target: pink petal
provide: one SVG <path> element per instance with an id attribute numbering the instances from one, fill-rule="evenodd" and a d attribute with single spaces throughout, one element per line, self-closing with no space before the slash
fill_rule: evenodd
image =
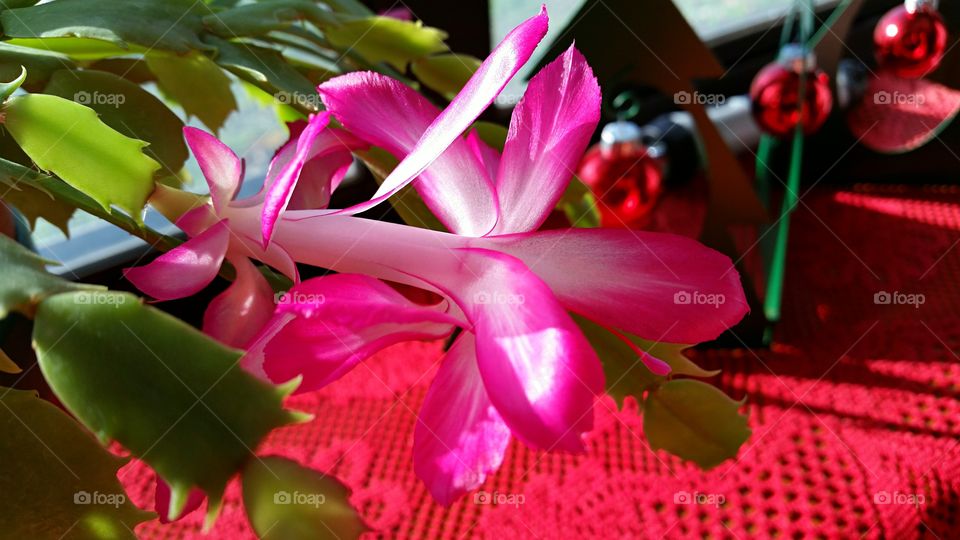
<path id="1" fill-rule="evenodd" d="M 657 358 L 642 350 L 639 356 L 641 361 L 650 371 L 656 375 L 666 376 L 672 372 L 672 369 L 670 365 L 664 361 Z"/>
<path id="2" fill-rule="evenodd" d="M 271 167 L 268 175 L 273 174 L 277 159 L 282 159 L 283 165 L 273 178 L 269 179 L 262 208 L 261 218 L 262 222 L 261 228 L 263 247 L 267 248 L 277 220 L 286 208 L 292 196 L 303 167 L 315 151 L 314 146 L 319 135 L 326 127 L 329 122 L 330 115 L 327 111 L 319 114 L 312 115 L 308 125 L 298 137 L 295 148 L 292 152 L 288 149 L 292 146 L 292 141 L 280 152 Z"/>
<path id="3" fill-rule="evenodd" d="M 600 119 L 601 96 L 599 85 L 584 57 L 572 45 L 563 55 L 549 64 L 531 80 L 526 93 L 514 110 L 497 177 L 497 188 L 502 214 L 495 231 L 496 235 L 537 230 L 555 207 L 573 176 Z"/>
<path id="4" fill-rule="evenodd" d="M 182 230 L 190 237 L 198 236 L 215 224 L 219 222 L 220 218 L 216 214 L 213 207 L 209 205 L 203 205 L 187 212 L 180 217 L 176 222 L 176 226 Z"/>
<path id="5" fill-rule="evenodd" d="M 475 130 L 470 132 L 466 139 L 471 149 L 486 170 L 489 178 L 496 180 L 500 164 L 501 156 L 499 152 L 485 143 Z"/>
<path id="6" fill-rule="evenodd" d="M 241 232 L 233 231 L 232 236 L 235 241 L 231 243 L 230 250 L 231 256 L 242 256 L 257 260 L 274 268 L 296 283 L 300 281 L 298 268 L 295 261 L 286 250 L 276 243 L 271 243 L 266 249 L 262 248 L 262 243 Z"/>
<path id="7" fill-rule="evenodd" d="M 607 328 L 607 329 L 635 352 L 638 357 L 653 374 L 664 376 L 669 374 L 672 370 L 671 366 L 667 363 L 643 350 L 632 340 L 615 329 Z"/>
<path id="8" fill-rule="evenodd" d="M 419 415 L 414 437 L 414 470 L 440 504 L 448 505 L 467 492 L 475 489 L 483 483 L 487 474 L 496 470 L 501 464 L 511 437 L 510 431 L 489 399 L 477 366 L 475 339 L 471 333 L 463 333 L 447 353 L 429 390 Z"/>
<path id="9" fill-rule="evenodd" d="M 288 206 L 288 210 L 300 210 L 323 209 L 328 207 L 331 196 L 346 175 L 354 161 L 351 151 L 334 152 L 324 158 L 314 159 L 305 164 L 294 192 Z"/>
<path id="10" fill-rule="evenodd" d="M 325 105 L 347 129 L 357 136 L 388 151 L 399 159 L 405 158 L 416 146 L 420 138 L 441 112 L 417 92 L 400 82 L 380 74 L 358 72 L 338 77 L 323 85 L 319 89 Z M 413 185 L 433 212 L 450 231 L 470 236 L 480 236 L 490 231 L 496 223 L 497 209 L 496 197 L 491 179 L 465 139 L 457 137 L 449 146 L 419 177 Z"/>
<path id="11" fill-rule="evenodd" d="M 291 198 L 288 209 L 312 209 L 325 208 L 329 201 L 329 197 L 339 184 L 353 160 L 352 151 L 367 148 L 371 145 L 342 129 L 328 126 L 317 133 L 308 135 L 312 140 Z M 261 205 L 266 197 L 266 192 L 271 191 L 286 169 L 294 167 L 303 134 L 311 124 L 305 121 L 299 121 L 288 124 L 290 139 L 275 155 L 268 169 L 263 188 L 260 193 L 237 204 L 246 207 Z"/>
<path id="12" fill-rule="evenodd" d="M 444 275 L 464 271 L 455 254 L 457 248 L 472 247 L 503 251 L 524 261 L 551 289 L 565 307 L 602 324 L 654 341 L 693 344 L 711 340 L 739 322 L 748 310 L 738 274 L 728 258 L 686 237 L 627 230 L 561 230 L 474 239 L 377 221 L 325 214 L 320 211 L 287 212 L 277 240 L 302 263 L 338 271 L 362 273 L 411 284 L 426 280 L 435 287 L 444 286 Z M 675 304 L 675 294 L 701 294 L 702 303 Z M 708 303 L 711 297 L 717 299 L 723 294 L 723 303 Z"/>
<path id="13" fill-rule="evenodd" d="M 247 346 L 247 351 L 240 361 L 240 365 L 244 370 L 266 382 L 272 382 L 264 370 L 265 354 L 265 348 L 288 324 L 296 318 L 294 314 L 287 313 L 280 315 L 276 315 L 271 318 L 258 334 Z"/>
<path id="14" fill-rule="evenodd" d="M 627 230 L 599 229 L 572 229 L 489 238 L 484 245 L 509 253 L 527 263 L 531 270 L 543 279 L 567 308 L 606 326 L 619 329 L 649 340 L 673 343 L 695 344 L 711 340 L 738 323 L 749 310 L 738 274 L 729 258 L 689 238 L 667 234 Z"/>
<path id="15" fill-rule="evenodd" d="M 488 57 L 449 106 L 432 122 L 406 157 L 385 180 L 373 199 L 336 213 L 356 214 L 380 204 L 419 176 L 457 139 L 465 132 L 486 108 L 490 105 L 520 68 L 525 64 L 547 31 L 548 17 L 544 5 L 539 15 L 529 19 L 510 32 Z M 335 85 L 334 79 L 320 87 L 321 95 L 325 95 L 328 84 Z M 401 118 L 395 122 L 404 122 Z"/>
<path id="16" fill-rule="evenodd" d="M 157 474 L 156 479 L 155 504 L 155 512 L 157 512 L 160 522 L 165 524 L 172 522 L 168 519 L 171 499 L 171 490 L 168 483 Z M 196 510 L 201 506 L 205 498 L 205 496 L 202 490 L 195 488 L 191 490 L 183 510 L 176 520 L 179 520 Z"/>
<path id="17" fill-rule="evenodd" d="M 416 304 L 379 280 L 366 276 L 350 274 L 335 274 L 305 281 L 281 297 L 274 317 L 280 318 L 295 315 L 264 347 L 263 371 L 273 382 L 284 382 L 302 374 L 304 379 L 297 392 L 306 392 L 321 388 L 345 374 L 360 362 L 383 348 L 403 341 L 439 339 L 450 334 L 457 321 L 435 306 L 423 306 Z"/>
<path id="18" fill-rule="evenodd" d="M 231 201 L 239 189 L 242 180 L 243 170 L 242 162 L 230 148 L 225 145 L 214 136 L 202 130 L 190 127 L 184 127 L 184 136 L 194 155 L 208 184 L 213 205 L 218 212 L 222 211 Z"/>
<path id="19" fill-rule="evenodd" d="M 213 281 L 220 269 L 230 240 L 230 233 L 227 220 L 223 220 L 192 239 L 162 255 L 146 266 L 131 268 L 124 270 L 125 277 L 144 293 L 160 301 L 183 298 L 198 293 Z"/>
<path id="20" fill-rule="evenodd" d="M 323 210 L 288 210 L 277 228 L 271 248 L 281 244 L 298 262 L 343 273 L 360 273 L 428 289 L 420 278 L 411 276 L 410 272 L 442 263 L 456 265 L 457 259 L 451 256 L 450 247 L 464 247 L 471 238 L 392 223 L 345 215 L 333 215 Z M 259 221 L 239 211 L 233 211 L 231 220 L 245 235 L 259 230 Z"/>
<path id="21" fill-rule="evenodd" d="M 458 303 L 472 324 L 476 339 L 479 370 L 491 401 L 516 436 L 535 449 L 582 451 L 581 434 L 592 429 L 594 397 L 604 390 L 604 377 L 600 362 L 588 341 L 546 284 L 516 258 L 497 252 L 479 249 L 460 249 L 462 276 L 452 276 L 447 291 Z"/>
<path id="22" fill-rule="evenodd" d="M 203 319 L 203 332 L 231 347 L 243 349 L 254 339 L 271 318 L 275 307 L 273 290 L 258 269 L 245 257 L 231 257 L 230 261 L 237 273 L 235 281 L 209 304 Z"/>

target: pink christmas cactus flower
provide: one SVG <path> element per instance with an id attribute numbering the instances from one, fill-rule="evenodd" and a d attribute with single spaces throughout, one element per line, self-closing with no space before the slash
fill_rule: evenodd
<path id="1" fill-rule="evenodd" d="M 276 156 L 263 193 L 246 201 L 233 201 L 243 168 L 236 156 L 209 135 L 188 131 L 188 139 L 211 187 L 212 205 L 185 215 L 179 223 L 192 239 L 145 267 L 130 270 L 127 275 L 143 291 L 161 300 L 194 294 L 213 279 L 224 257 L 251 266 L 206 314 L 205 329 L 249 350 L 241 362 L 246 369 L 276 383 L 303 375 L 302 392 L 329 385 L 377 350 L 404 340 L 443 338 L 459 327 L 463 331 L 444 358 L 421 411 L 414 442 L 415 470 L 436 499 L 445 505 L 478 486 L 501 464 L 511 435 L 536 449 L 576 452 L 585 447 L 581 436 L 592 428 L 594 399 L 605 387 L 599 359 L 570 315 L 571 311 L 607 327 L 656 341 L 691 344 L 711 340 L 741 319 L 747 309 L 739 279 L 728 258 L 684 237 L 635 231 L 579 229 L 537 232 L 563 193 L 599 119 L 600 90 L 585 60 L 573 47 L 535 77 L 514 112 L 502 155 L 466 132 L 531 55 L 548 28 L 545 9 L 513 30 L 485 61 L 456 98 L 442 112 L 401 83 L 375 73 L 354 73 L 333 79 L 318 89 L 328 110 L 349 132 L 325 126 L 328 119 L 320 114 Z M 370 201 L 343 210 L 324 209 L 347 153 L 366 144 L 383 147 L 402 160 Z M 354 215 L 382 203 L 410 182 L 451 234 L 360 218 Z M 272 317 L 261 308 L 269 293 L 249 258 L 265 263 L 296 279 L 295 261 L 341 273 L 296 284 L 279 302 Z M 442 301 L 427 305 L 413 301 L 380 280 L 393 281 L 438 293 Z M 675 303 L 675 294 L 685 291 L 722 295 L 726 301 L 717 305 Z M 670 370 L 661 360 L 641 355 L 651 370 L 661 373 Z M 248 317 L 227 316 L 246 306 Z"/>
<path id="2" fill-rule="evenodd" d="M 329 114 L 325 112 L 291 125 L 291 140 L 278 151 L 268 170 L 263 189 L 256 195 L 240 201 L 234 200 L 242 182 L 244 163 L 227 147 L 213 136 L 203 131 L 188 127 L 184 129 L 185 137 L 208 183 L 211 204 L 201 206 L 184 214 L 176 223 L 191 239 L 159 257 L 149 265 L 125 270 L 125 277 L 142 291 L 158 300 L 170 300 L 188 297 L 204 289 L 217 275 L 224 260 L 229 260 L 236 270 L 236 279 L 228 289 L 212 301 L 204 316 L 203 331 L 229 345 L 244 348 L 257 335 L 274 311 L 275 303 L 272 289 L 250 260 L 255 259 L 269 265 L 296 282 L 299 278 L 295 260 L 282 247 L 268 242 L 276 216 L 288 208 L 325 208 L 332 192 L 340 183 L 353 160 L 352 151 L 368 146 L 342 129 L 328 128 Z M 233 213 L 247 214 L 252 211 L 258 212 L 264 225 L 257 231 L 241 231 L 229 225 Z"/>
<path id="3" fill-rule="evenodd" d="M 414 439 L 415 469 L 436 499 L 445 505 L 478 486 L 501 462 L 512 435 L 535 449 L 582 451 L 582 434 L 591 429 L 593 399 L 605 388 L 599 360 L 568 312 L 575 312 L 608 326 L 662 342 L 697 343 L 715 338 L 747 312 L 739 280 L 728 259 L 686 238 L 630 231 L 577 230 L 537 232 L 561 196 L 600 119 L 600 90 L 585 59 L 573 47 L 536 76 L 514 112 L 503 155 L 480 142 L 475 133 L 461 137 L 534 49 L 546 30 L 545 12 L 520 25 L 491 56 L 444 112 L 402 83 L 375 73 L 354 73 L 331 80 L 319 88 L 325 106 L 347 130 L 367 142 L 386 149 L 403 160 L 372 200 L 358 207 L 368 209 L 411 182 L 434 213 L 455 235 L 367 224 L 373 238 L 351 246 L 341 241 L 343 258 L 369 257 L 367 264 L 343 265 L 352 270 L 441 292 L 449 306 L 417 306 L 372 277 L 339 275 L 310 280 L 291 291 L 291 305 L 282 305 L 257 346 L 244 358 L 245 366 L 277 382 L 304 375 L 303 392 L 319 388 L 336 380 L 373 352 L 398 341 L 444 335 L 451 324 L 464 329 L 444 359 L 422 409 Z M 306 251 L 301 239 L 333 216 L 288 211 L 276 240 L 292 251 Z M 715 310 L 673 302 L 680 291 L 710 291 L 729 300 Z M 644 353 L 643 359 L 654 372 L 668 373 L 667 364 Z M 331 266 L 313 253 L 312 263 Z"/>

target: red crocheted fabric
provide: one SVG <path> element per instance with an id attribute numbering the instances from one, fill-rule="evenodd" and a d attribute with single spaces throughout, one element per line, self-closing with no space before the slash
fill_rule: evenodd
<path id="1" fill-rule="evenodd" d="M 849 190 L 812 192 L 798 209 L 793 223 L 785 297 L 785 316 L 772 350 L 719 350 L 695 352 L 698 363 L 725 370 L 713 382 L 735 398 L 746 397 L 752 435 L 736 459 L 706 473 L 665 453 L 649 450 L 635 402 L 619 410 L 609 397 L 598 402 L 596 429 L 587 438 L 588 453 L 579 456 L 543 454 L 513 443 L 500 471 L 483 485 L 485 492 L 524 495 L 520 505 L 479 504 L 470 496 L 447 508 L 435 505 L 413 474 L 411 451 L 415 416 L 442 355 L 439 343 L 402 345 L 383 352 L 325 391 L 291 400 L 290 406 L 316 414 L 314 422 L 277 431 L 259 450 L 259 454 L 279 454 L 335 475 L 353 489 L 353 501 L 376 532 L 370 538 L 834 538 L 956 538 L 960 532 L 960 449 L 960 360 L 953 351 L 960 349 L 960 288 L 960 190 L 864 187 Z M 143 523 L 136 532 L 144 538 L 251 538 L 235 481 L 228 490 L 221 517 L 210 537 L 200 535 L 201 511 L 173 524 Z M 135 503 L 151 508 L 154 480 L 147 466 L 134 461 L 120 473 Z M 876 305 L 876 293 L 924 294 L 923 305 Z"/>
<path id="2" fill-rule="evenodd" d="M 847 117 L 850 129 L 863 145 L 878 152 L 894 154 L 907 152 L 925 145 L 941 132 L 955 117 L 960 109 L 960 92 L 931 81 L 903 79 L 882 72 L 870 80 L 868 89 L 859 103 L 850 110 Z"/>

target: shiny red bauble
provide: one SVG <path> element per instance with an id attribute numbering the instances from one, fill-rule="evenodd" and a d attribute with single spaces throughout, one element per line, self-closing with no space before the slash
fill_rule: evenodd
<path id="1" fill-rule="evenodd" d="M 754 118 L 763 131 L 778 137 L 784 137 L 794 134 L 798 125 L 802 125 L 803 132 L 808 135 L 814 133 L 824 124 L 834 106 L 828 74 L 816 68 L 816 62 L 811 52 L 795 47 L 789 47 L 784 49 L 777 61 L 767 66 L 759 72 L 752 83 L 750 93 Z M 800 101 L 801 75 L 805 72 L 805 88 L 802 107 Z"/>
<path id="2" fill-rule="evenodd" d="M 893 9 L 880 20 L 874 32 L 875 53 L 880 67 L 902 78 L 922 78 L 937 68 L 944 56 L 947 49 L 948 34 L 945 22 L 932 3 L 919 0 L 908 0 L 907 4 Z"/>
<path id="3" fill-rule="evenodd" d="M 613 228 L 643 228 L 650 223 L 653 211 L 664 190 L 665 163 L 639 141 L 639 129 L 634 127 L 638 136 L 622 136 L 624 123 L 619 122 L 604 129 L 604 141 L 588 150 L 578 169 L 578 176 L 590 189 L 596 199 L 602 227 Z"/>

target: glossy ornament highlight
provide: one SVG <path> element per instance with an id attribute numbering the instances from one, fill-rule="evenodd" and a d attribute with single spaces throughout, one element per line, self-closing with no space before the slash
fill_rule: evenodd
<path id="1" fill-rule="evenodd" d="M 948 34 L 945 22 L 937 10 L 938 2 L 927 0 L 908 0 L 904 5 L 894 8 L 881 18 L 874 32 L 875 55 L 881 68 L 903 78 L 915 79 L 924 77 L 936 69 L 942 60 L 947 49 Z"/>

